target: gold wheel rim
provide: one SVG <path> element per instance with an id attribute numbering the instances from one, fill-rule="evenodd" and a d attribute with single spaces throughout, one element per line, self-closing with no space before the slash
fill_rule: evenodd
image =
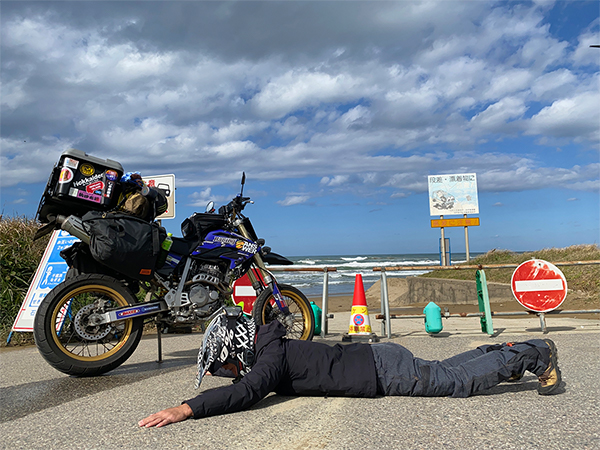
<path id="1" fill-rule="evenodd" d="M 311 317 L 312 312 L 306 305 L 302 298 L 295 293 L 282 288 L 281 293 L 288 303 L 288 308 L 290 305 L 290 301 L 297 306 L 301 313 L 303 318 L 307 317 Z M 308 339 L 310 332 L 310 327 L 308 327 L 305 320 L 304 320 L 302 333 L 299 339 L 304 340 Z M 271 295 L 270 300 L 265 302 L 262 313 L 262 320 L 264 324 L 267 318 L 266 315 L 266 310 L 269 305 L 274 301 Z"/>
<path id="2" fill-rule="evenodd" d="M 71 352 L 65 346 L 60 340 L 57 331 L 57 323 L 59 319 L 59 313 L 64 309 L 69 307 L 65 306 L 75 297 L 80 294 L 91 293 L 102 294 L 107 296 L 121 307 L 129 304 L 122 295 L 113 289 L 102 285 L 85 285 L 69 292 L 63 296 L 52 312 L 51 323 L 51 332 L 53 340 L 60 351 L 72 358 L 80 361 L 89 362 L 102 361 L 117 353 L 128 340 L 131 334 L 133 321 L 130 319 L 126 319 L 121 322 L 124 326 L 121 336 L 113 347 L 107 351 L 95 356 L 86 356 Z M 66 320 L 63 317 L 62 321 Z"/>

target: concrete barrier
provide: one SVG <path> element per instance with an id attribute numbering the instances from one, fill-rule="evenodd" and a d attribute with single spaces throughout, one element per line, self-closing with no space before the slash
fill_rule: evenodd
<path id="1" fill-rule="evenodd" d="M 468 280 L 455 280 L 417 277 L 398 278 L 388 276 L 388 290 L 390 306 L 394 307 L 419 303 L 426 303 L 432 301 L 436 303 L 453 304 L 478 304 L 476 282 Z M 509 284 L 487 282 L 490 300 L 494 302 L 513 301 L 514 297 Z M 380 298 L 380 281 L 377 281 L 367 292 L 367 297 Z"/>

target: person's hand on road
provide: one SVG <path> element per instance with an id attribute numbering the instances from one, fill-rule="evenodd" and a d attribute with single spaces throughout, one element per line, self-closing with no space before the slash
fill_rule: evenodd
<path id="1" fill-rule="evenodd" d="M 166 409 L 151 415 L 139 421 L 138 424 L 141 427 L 161 427 L 173 423 L 183 421 L 193 416 L 193 413 L 188 404 L 184 403 L 182 405 Z"/>

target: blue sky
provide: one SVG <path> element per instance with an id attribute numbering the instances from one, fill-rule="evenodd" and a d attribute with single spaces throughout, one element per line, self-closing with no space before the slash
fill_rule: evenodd
<path id="1" fill-rule="evenodd" d="M 336 254 L 437 253 L 439 230 L 430 228 L 427 175 L 477 173 L 481 226 L 469 228 L 471 252 L 483 252 L 495 248 L 521 251 L 597 242 L 600 237 L 600 109 L 599 72 L 600 50 L 589 46 L 600 43 L 599 2 L 513 2 L 455 1 L 425 2 L 292 2 L 1 2 L 1 206 L 3 215 L 34 215 L 48 175 L 64 149 L 77 148 L 95 156 L 120 161 L 126 170 L 151 175 L 174 173 L 176 177 L 177 218 L 163 223 L 177 236 L 180 222 L 212 199 L 221 205 L 238 192 L 242 170 L 247 174 L 246 192 L 256 201 L 245 210 L 259 233 L 276 252 L 292 256 Z M 464 252 L 463 228 L 446 229 L 454 252 Z"/>

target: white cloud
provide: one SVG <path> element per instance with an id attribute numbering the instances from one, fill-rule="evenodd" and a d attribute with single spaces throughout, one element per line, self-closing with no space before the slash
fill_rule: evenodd
<path id="1" fill-rule="evenodd" d="M 476 168 L 485 174 L 484 189 L 532 189 L 560 176 L 552 160 L 521 155 L 508 145 L 499 150 L 480 143 L 518 139 L 521 132 L 538 137 L 539 144 L 555 137 L 586 147 L 599 141 L 598 93 L 595 69 L 600 51 L 584 46 L 596 36 L 593 26 L 581 34 L 576 50 L 554 35 L 544 8 L 526 4 L 471 2 L 369 2 L 335 3 L 324 9 L 317 1 L 298 8 L 295 28 L 273 21 L 288 7 L 284 2 L 271 5 L 251 21 L 255 30 L 246 27 L 243 41 L 222 39 L 234 26 L 223 17 L 233 18 L 251 4 L 231 4 L 215 13 L 210 2 L 192 2 L 188 7 L 207 13 L 173 21 L 167 4 L 129 5 L 123 13 L 97 7 L 98 17 L 87 16 L 85 21 L 67 21 L 59 14 L 3 13 L 2 51 L 3 186 L 45 180 L 60 151 L 74 145 L 96 156 L 120 160 L 127 169 L 142 169 L 146 173 L 169 170 L 177 173 L 180 186 L 216 186 L 239 178 L 241 170 L 252 170 L 262 181 L 314 177 L 333 191 L 364 195 L 377 189 L 424 192 L 423 176 L 434 171 Z M 561 186 L 589 190 L 597 175 L 568 168 L 566 178 L 558 177 Z M 291 194 L 279 204 L 305 204 L 314 194 Z M 316 13 L 337 17 L 321 28 L 314 18 Z M 38 8 L 65 8 L 77 16 L 76 2 Z M 214 27 L 195 26 L 197 20 L 216 21 Z M 518 178 L 528 176 L 532 182 L 523 184 Z M 34 157 L 37 165 L 24 167 Z"/>
<path id="2" fill-rule="evenodd" d="M 0 158 L 0 170 L 2 175 L 0 178 L 0 187 L 8 187 L 23 184 L 45 182 L 48 178 L 62 151 L 75 146 L 75 142 L 63 141 L 50 137 L 46 137 L 43 146 L 37 143 L 7 138 L 0 138 L 0 147 L 2 151 Z"/>
<path id="3" fill-rule="evenodd" d="M 506 97 L 491 105 L 484 111 L 475 115 L 471 120 L 471 123 L 474 128 L 481 131 L 495 132 L 508 131 L 507 124 L 516 119 L 520 118 L 526 112 L 527 108 L 522 99 L 514 97 Z"/>
<path id="4" fill-rule="evenodd" d="M 24 88 L 27 80 L 24 78 L 19 80 L 12 80 L 6 83 L 2 83 L 1 88 L 2 95 L 0 101 L 2 105 L 7 107 L 12 110 L 25 105 L 30 101 L 30 97 Z"/>
<path id="5" fill-rule="evenodd" d="M 230 199 L 228 197 L 212 194 L 212 187 L 208 187 L 200 191 L 196 191 L 189 195 L 190 202 L 189 205 L 190 206 L 205 208 L 207 206 L 208 202 L 212 201 L 216 203 L 226 202 Z"/>
<path id="6" fill-rule="evenodd" d="M 344 184 L 347 183 L 350 177 L 347 175 L 338 175 L 331 178 L 326 177 L 322 178 L 321 183 L 327 186 L 333 187 L 335 186 L 339 186 Z"/>
<path id="7" fill-rule="evenodd" d="M 251 103 L 256 111 L 261 117 L 277 119 L 287 114 L 306 107 L 315 106 L 322 102 L 338 102 L 352 99 L 360 82 L 347 74 L 332 75 L 317 72 L 313 73 L 306 70 L 297 70 L 288 72 L 281 76 L 269 81 L 265 87 L 252 99 Z"/>
<path id="8" fill-rule="evenodd" d="M 515 69 L 505 70 L 501 69 L 501 73 L 497 75 L 491 80 L 490 87 L 485 94 L 486 98 L 493 99 L 499 99 L 511 95 L 527 88 L 530 84 L 534 76 L 529 70 L 523 69 Z"/>
<path id="9" fill-rule="evenodd" d="M 574 63 L 579 66 L 591 66 L 597 69 L 600 65 L 600 48 L 590 48 L 590 45 L 600 45 L 600 40 L 598 32 L 598 18 L 596 20 L 595 30 L 586 32 L 579 36 L 578 45 L 571 58 Z"/>
<path id="10" fill-rule="evenodd" d="M 576 141 L 586 140 L 600 142 L 600 107 L 600 93 L 596 92 L 583 93 L 572 97 L 558 100 L 543 109 L 529 120 L 528 128 L 525 134 L 572 138 Z"/>
<path id="11" fill-rule="evenodd" d="M 289 195 L 285 198 L 286 199 L 276 202 L 282 206 L 291 206 L 305 203 L 310 199 L 310 195 Z"/>
<path id="12" fill-rule="evenodd" d="M 561 92 L 562 88 L 571 88 L 577 81 L 576 77 L 569 69 L 563 68 L 540 76 L 532 82 L 531 90 L 536 98 L 544 98 L 556 92 Z"/>

